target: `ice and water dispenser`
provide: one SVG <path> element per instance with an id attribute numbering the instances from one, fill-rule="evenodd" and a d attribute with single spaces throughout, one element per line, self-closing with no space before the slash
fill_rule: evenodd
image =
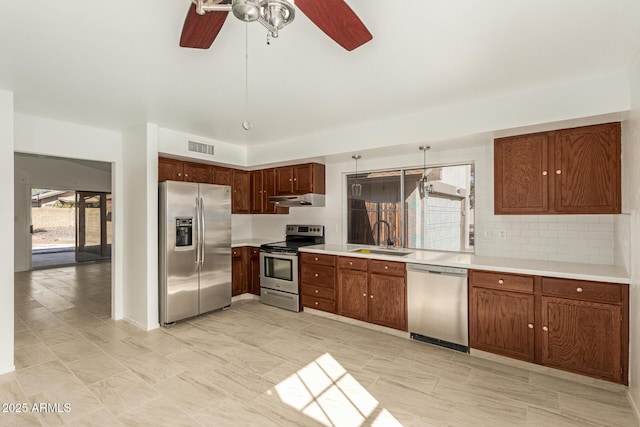
<path id="1" fill-rule="evenodd" d="M 193 244 L 193 218 L 176 218 L 176 248 L 185 247 L 191 247 Z"/>

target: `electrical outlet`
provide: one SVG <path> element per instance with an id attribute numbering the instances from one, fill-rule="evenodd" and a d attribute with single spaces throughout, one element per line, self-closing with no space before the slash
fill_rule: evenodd
<path id="1" fill-rule="evenodd" d="M 487 229 L 483 230 L 483 238 L 486 240 L 491 240 L 492 238 L 492 230 L 490 229 Z"/>
<path id="2" fill-rule="evenodd" d="M 498 231 L 498 240 L 505 241 L 507 240 L 507 233 L 506 229 L 501 229 L 499 230 Z"/>

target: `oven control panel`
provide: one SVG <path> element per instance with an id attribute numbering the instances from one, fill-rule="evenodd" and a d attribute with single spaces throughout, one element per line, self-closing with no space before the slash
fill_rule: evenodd
<path id="1" fill-rule="evenodd" d="M 299 236 L 320 237 L 324 236 L 324 225 L 286 225 L 286 236 Z"/>

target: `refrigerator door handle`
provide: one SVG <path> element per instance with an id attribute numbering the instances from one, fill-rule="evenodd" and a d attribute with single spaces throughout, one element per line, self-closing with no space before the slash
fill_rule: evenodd
<path id="1" fill-rule="evenodd" d="M 200 238 L 201 244 L 201 249 L 200 260 L 202 266 L 205 262 L 205 242 L 206 244 L 205 235 L 205 224 L 204 205 L 204 201 L 202 197 L 200 199 L 200 218 L 201 234 Z"/>
<path id="2" fill-rule="evenodd" d="M 196 197 L 195 228 L 195 247 L 196 261 L 195 259 L 196 268 L 199 268 L 200 264 L 200 238 L 201 240 L 200 231 L 200 224 L 199 213 L 200 209 L 199 204 L 199 199 L 200 198 Z"/>

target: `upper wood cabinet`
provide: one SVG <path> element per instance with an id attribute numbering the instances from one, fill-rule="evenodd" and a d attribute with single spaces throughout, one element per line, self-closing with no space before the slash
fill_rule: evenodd
<path id="1" fill-rule="evenodd" d="M 285 195 L 312 193 L 325 194 L 325 166 L 317 163 L 307 163 L 298 165 L 276 168 L 276 195 Z"/>
<path id="2" fill-rule="evenodd" d="M 205 164 L 196 163 L 190 162 L 184 162 L 184 181 L 190 182 L 205 183 L 210 183 L 210 166 Z"/>
<path id="3" fill-rule="evenodd" d="M 213 166 L 211 169 L 211 183 L 221 185 L 227 185 L 232 186 L 232 169 L 223 167 Z"/>
<path id="4" fill-rule="evenodd" d="M 496 139 L 494 143 L 494 204 L 495 214 L 612 214 L 621 212 L 621 163 L 620 122 L 581 127 L 556 131 Z"/>
<path id="5" fill-rule="evenodd" d="M 250 189 L 250 173 L 247 171 L 233 170 L 232 179 L 232 213 L 250 213 L 251 198 Z"/>
<path id="6" fill-rule="evenodd" d="M 160 157 L 158 160 L 158 178 L 159 182 L 170 180 L 177 181 L 184 181 L 184 162 L 182 161 L 168 158 L 164 158 Z"/>

